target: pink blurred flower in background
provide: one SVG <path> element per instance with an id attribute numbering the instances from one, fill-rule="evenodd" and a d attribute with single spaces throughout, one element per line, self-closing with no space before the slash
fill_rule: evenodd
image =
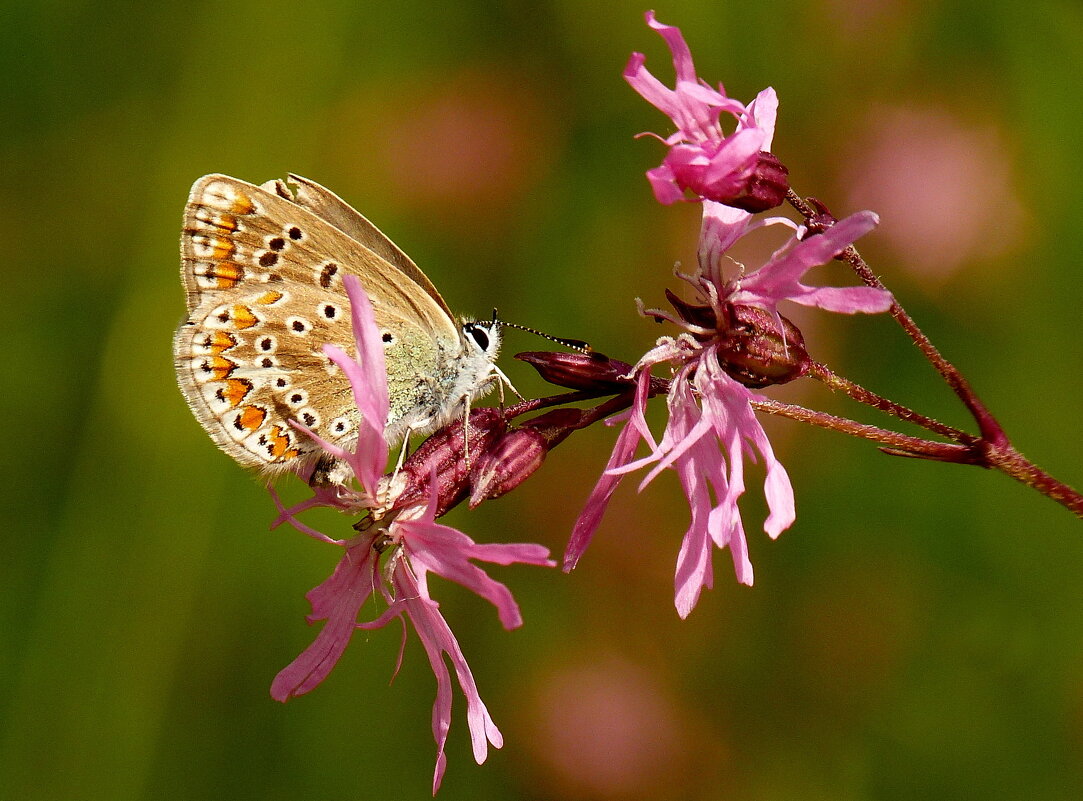
<path id="1" fill-rule="evenodd" d="M 876 207 L 885 219 L 881 230 L 884 246 L 894 251 L 900 264 L 914 273 L 916 287 L 937 291 L 942 283 L 967 264 L 1002 257 L 1021 244 L 1028 221 L 1015 180 L 1011 148 L 1002 132 L 991 125 L 965 118 L 957 108 L 877 107 L 851 142 L 840 181 L 853 207 Z"/>
<path id="2" fill-rule="evenodd" d="M 563 106 L 533 64 L 503 62 L 497 71 L 488 63 L 468 63 L 447 62 L 384 74 L 355 76 L 356 85 L 342 96 L 319 144 L 331 171 L 356 187 L 383 188 L 382 194 L 404 218 L 422 218 L 444 236 L 476 249 L 490 244 L 500 248 L 498 239 L 477 235 L 478 227 L 512 225 L 536 189 L 558 162 L 565 133 L 557 110 Z"/>
<path id="3" fill-rule="evenodd" d="M 692 797 L 689 784 L 700 777 L 698 761 L 719 759 L 719 749 L 699 735 L 694 711 L 682 709 L 669 694 L 672 684 L 662 668 L 645 665 L 643 653 L 633 660 L 592 641 L 589 652 L 577 653 L 573 636 L 565 654 L 538 678 L 524 713 L 530 718 L 522 723 L 537 733 L 530 757 L 546 766 L 539 776 L 544 788 L 538 797 L 566 799 L 648 799 Z"/>

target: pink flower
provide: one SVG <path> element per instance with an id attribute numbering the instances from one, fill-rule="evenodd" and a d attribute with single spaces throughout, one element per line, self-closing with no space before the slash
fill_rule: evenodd
<path id="1" fill-rule="evenodd" d="M 802 229 L 760 269 L 727 280 L 722 274 L 723 253 L 754 226 L 748 213 L 714 203 L 705 203 L 700 245 L 700 271 L 694 276 L 681 276 L 699 290 L 702 306 L 674 300 L 678 316 L 653 309 L 644 313 L 679 324 L 686 331 L 675 338 L 665 337 L 635 365 L 636 391 L 631 410 L 615 420 L 625 422 L 610 459 L 575 526 L 564 559 L 564 570 L 573 569 L 589 542 L 622 475 L 652 464 L 639 486 L 641 490 L 665 469 L 676 470 L 690 505 L 691 519 L 680 549 L 675 576 L 675 604 L 680 617 L 686 617 L 694 607 L 703 588 L 712 586 L 712 547 L 729 548 L 738 582 L 752 585 L 753 575 L 738 500 L 745 490 L 744 458 L 761 458 L 765 469 L 764 491 L 769 511 L 763 530 L 774 539 L 796 519 L 790 478 L 776 457 L 751 405 L 753 401 L 765 399 L 748 388 L 787 381 L 802 374 L 808 364 L 799 332 L 776 309 L 783 299 L 838 312 L 883 312 L 892 306 L 891 293 L 866 287 L 813 287 L 800 283 L 806 271 L 828 261 L 877 223 L 874 213 L 860 212 L 817 235 L 801 239 Z M 667 362 L 676 369 L 667 392 L 668 420 L 662 439 L 656 442 L 644 418 L 653 366 Z M 759 354 L 760 361 L 746 359 L 739 370 L 731 365 L 732 353 Z M 640 460 L 633 458 L 641 440 L 650 452 Z"/>
<path id="2" fill-rule="evenodd" d="M 383 433 L 389 405 L 382 344 L 370 304 L 357 279 L 348 275 L 343 282 L 351 301 L 358 356 L 357 362 L 332 345 L 324 349 L 350 380 L 361 419 L 357 448 L 352 451 L 327 443 L 309 433 L 330 454 L 349 463 L 360 487 L 317 488 L 312 499 L 286 510 L 275 497 L 281 513 L 277 522 L 288 522 L 309 535 L 346 548 L 332 575 L 307 594 L 312 610 L 307 621 L 327 620 L 313 643 L 275 677 L 271 689 L 272 697 L 283 702 L 312 690 L 326 678 L 344 652 L 356 628 L 379 628 L 396 616 L 411 623 L 427 653 L 437 681 L 437 695 L 433 710 L 433 734 L 439 748 L 432 791 L 438 790 L 446 764 L 444 749 L 451 718 L 452 683 L 443 655 L 448 655 L 467 703 L 467 716 L 476 762 L 484 762 L 489 744 L 501 748 L 502 738 L 481 699 L 469 667 L 452 632 L 429 593 L 427 577 L 430 571 L 472 590 L 495 605 L 502 625 L 510 630 L 523 624 L 518 606 L 507 587 L 491 578 L 470 560 L 505 565 L 515 563 L 554 566 L 545 547 L 528 544 L 477 544 L 463 533 L 436 522 L 436 512 L 450 501 L 441 494 L 460 493 L 459 485 L 438 473 L 438 467 L 457 475 L 460 465 L 446 463 L 450 447 L 437 447 L 427 483 L 429 491 L 419 500 L 417 481 L 386 481 L 382 475 L 389 449 Z M 370 512 L 362 533 L 350 540 L 334 540 L 296 520 L 296 513 L 318 505 Z M 374 621 L 359 623 L 360 610 L 378 588 L 390 607 Z"/>
<path id="3" fill-rule="evenodd" d="M 433 792 L 438 791 L 446 764 L 444 749 L 451 720 L 452 683 L 443 655 L 447 653 L 467 703 L 467 716 L 475 760 L 480 764 L 486 759 L 488 743 L 501 748 L 503 737 L 488 713 L 458 642 L 429 592 L 427 576 L 430 571 L 466 587 L 495 605 L 502 625 L 509 630 L 522 625 L 521 613 L 509 589 L 469 561 L 474 559 L 502 565 L 517 563 L 554 566 L 545 547 L 529 544 L 477 544 L 461 532 L 435 522 L 436 496 L 432 495 L 427 505 L 404 510 L 380 533 L 360 535 L 350 543 L 331 577 L 307 594 L 313 610 L 307 621 L 327 620 L 314 642 L 274 678 L 271 695 L 282 702 L 315 688 L 329 673 L 344 652 L 355 629 L 380 628 L 396 616 L 409 621 L 420 638 L 437 680 L 437 695 L 433 710 L 433 734 L 438 746 Z M 371 622 L 358 622 L 358 614 L 376 587 L 390 605 L 384 613 Z M 390 552 L 386 579 L 379 567 L 380 555 L 377 549 Z"/>
<path id="4" fill-rule="evenodd" d="M 670 117 L 678 130 L 664 140 L 669 149 L 660 166 L 648 171 L 647 176 L 658 201 L 666 205 L 684 199 L 686 189 L 699 197 L 759 211 L 778 206 L 788 188 L 785 168 L 769 153 L 773 137 L 778 102 L 773 88 L 766 88 L 747 106 L 727 96 L 721 83 L 716 90 L 697 77 L 689 48 L 678 28 L 656 22 L 653 12 L 646 12 L 647 24 L 664 38 L 671 51 L 676 72 L 675 88 L 669 89 L 644 68 L 644 54 L 633 53 L 624 72 L 625 79 L 642 97 Z M 721 117 L 724 112 L 736 120 L 734 131 L 727 136 L 722 130 Z"/>
<path id="5" fill-rule="evenodd" d="M 730 548 L 738 582 L 751 585 L 754 577 L 737 500 L 744 492 L 743 459 L 761 454 L 766 470 L 765 491 L 770 513 L 764 529 L 774 539 L 795 520 L 793 493 L 786 471 L 776 458 L 749 402 L 760 397 L 724 373 L 710 351 L 703 351 L 684 337 L 661 343 L 637 364 L 637 396 L 605 471 L 595 487 L 575 527 L 564 558 L 564 570 L 572 570 L 589 543 L 612 494 L 623 475 L 652 463 L 654 467 L 639 484 L 641 490 L 666 468 L 676 469 L 690 506 L 691 519 L 679 553 L 675 578 L 675 606 L 682 619 L 693 610 L 702 588 L 712 586 L 711 547 Z M 657 363 L 686 362 L 676 371 L 667 400 L 669 419 L 661 441 L 655 443 L 644 418 L 651 367 Z M 638 460 L 632 459 L 640 440 L 650 447 L 650 455 Z"/>
<path id="6" fill-rule="evenodd" d="M 687 279 L 709 300 L 717 313 L 724 303 L 752 306 L 776 313 L 778 303 L 785 300 L 838 313 L 881 313 L 891 308 L 893 297 L 888 291 L 864 286 L 848 287 L 815 287 L 802 284 L 801 280 L 811 268 L 828 263 L 843 250 L 878 224 L 879 217 L 871 211 L 861 211 L 836 223 L 822 234 L 810 235 L 787 219 L 779 217 L 757 220 L 750 213 L 716 203 L 704 202 L 698 250 L 699 275 Z M 723 273 L 725 252 L 742 236 L 762 226 L 773 224 L 787 225 L 796 229 L 794 236 L 775 252 L 767 263 L 753 272 L 740 274 L 728 280 Z"/>

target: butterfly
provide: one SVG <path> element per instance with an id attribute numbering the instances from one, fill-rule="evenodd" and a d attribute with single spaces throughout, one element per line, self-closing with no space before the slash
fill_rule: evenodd
<path id="1" fill-rule="evenodd" d="M 186 292 L 187 316 L 174 337 L 174 355 L 179 387 L 195 416 L 218 446 L 237 462 L 269 476 L 301 471 L 325 457 L 322 449 L 289 421 L 300 422 L 325 440 L 348 449 L 356 442 L 359 417 L 347 377 L 322 351 L 327 342 L 356 355 L 348 298 L 342 284 L 343 275 L 355 274 L 372 303 L 385 350 L 390 408 L 384 435 L 392 444 L 413 433 L 429 433 L 465 412 L 473 400 L 488 391 L 499 372 L 494 363 L 500 344 L 499 323 L 464 321 L 454 316 L 433 284 L 414 262 L 364 217 L 327 188 L 294 174 L 259 186 L 215 173 L 195 181 L 185 208 L 181 244 L 181 277 Z M 328 475 L 332 469 L 323 461 L 317 470 Z"/>

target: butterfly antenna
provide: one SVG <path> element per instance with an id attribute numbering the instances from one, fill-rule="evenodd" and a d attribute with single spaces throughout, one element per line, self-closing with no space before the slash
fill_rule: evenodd
<path id="1" fill-rule="evenodd" d="M 593 349 L 588 342 L 581 340 L 554 336 L 543 332 L 534 328 L 502 320 L 498 318 L 497 310 L 494 307 L 493 314 L 493 323 L 503 326 L 506 326 L 531 333 L 543 338 L 557 343 L 575 351 L 588 355 L 594 352 Z"/>

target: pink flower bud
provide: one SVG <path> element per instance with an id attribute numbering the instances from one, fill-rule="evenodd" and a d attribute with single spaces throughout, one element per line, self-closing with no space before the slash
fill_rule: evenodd
<path id="1" fill-rule="evenodd" d="M 808 232 L 804 238 L 807 239 L 813 235 L 822 234 L 839 221 L 822 201 L 814 197 L 809 197 L 805 200 L 816 212 L 806 220 L 806 225 Z"/>
<path id="2" fill-rule="evenodd" d="M 540 467 L 549 451 L 580 426 L 588 413 L 584 410 L 569 408 L 559 408 L 541 415 L 502 436 L 479 461 L 473 473 L 473 484 L 469 504 L 472 509 L 485 500 L 500 497 L 518 486 Z"/>
<path id="3" fill-rule="evenodd" d="M 515 488 L 540 467 L 545 458 L 548 448 L 544 435 L 535 429 L 519 428 L 508 433 L 477 462 L 469 503 L 470 508 L 474 508 L 485 500 L 499 497 Z"/>

